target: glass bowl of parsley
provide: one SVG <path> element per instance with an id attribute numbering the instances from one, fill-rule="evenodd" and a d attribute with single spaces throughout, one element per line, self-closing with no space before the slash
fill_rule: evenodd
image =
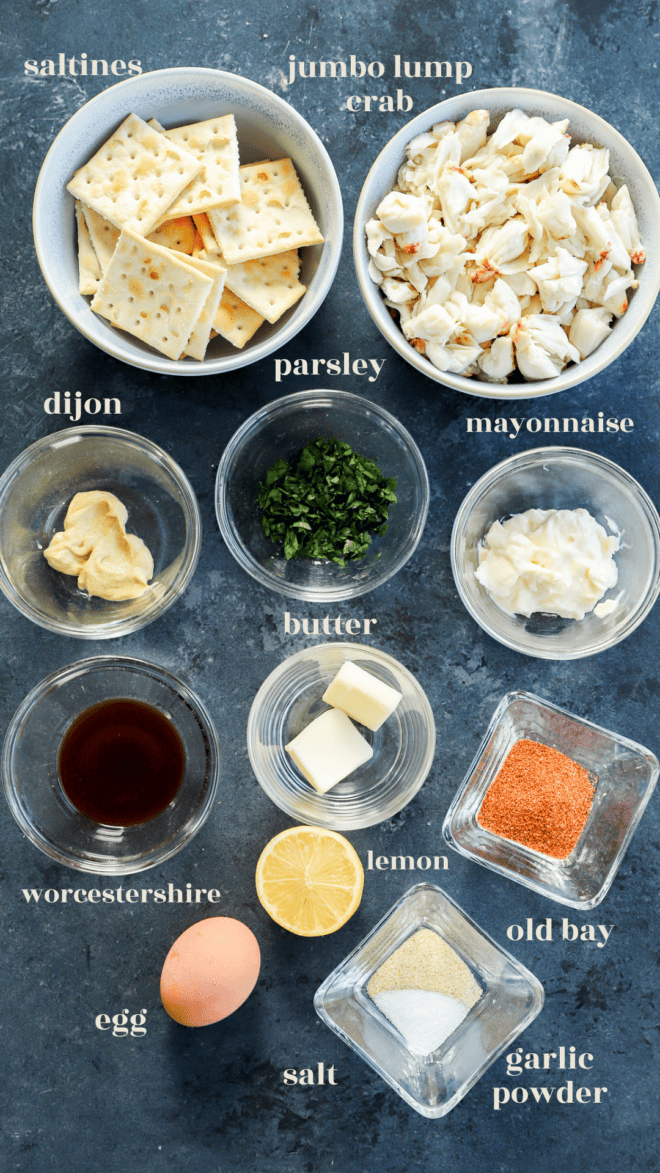
<path id="1" fill-rule="evenodd" d="M 223 538 L 239 565 L 264 586 L 290 597 L 317 602 L 351 599 L 379 587 L 395 574 L 412 555 L 422 535 L 429 505 L 429 483 L 424 461 L 412 437 L 396 419 L 376 403 L 345 391 L 311 390 L 292 394 L 267 405 L 248 419 L 228 443 L 217 471 L 216 511 Z"/>

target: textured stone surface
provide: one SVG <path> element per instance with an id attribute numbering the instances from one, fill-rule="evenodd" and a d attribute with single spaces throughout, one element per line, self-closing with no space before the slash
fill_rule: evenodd
<path id="1" fill-rule="evenodd" d="M 284 601 L 244 577 L 220 539 L 213 511 L 213 479 L 224 444 L 249 413 L 282 394 L 320 384 L 312 376 L 275 383 L 273 359 L 217 380 L 163 378 L 123 366 L 91 346 L 60 313 L 41 278 L 31 243 L 30 203 L 41 160 L 64 121 L 111 79 L 24 77 L 23 60 L 70 55 L 141 60 L 145 70 L 193 63 L 240 72 L 283 94 L 317 129 L 340 173 L 347 223 L 344 253 L 334 288 L 319 314 L 280 356 L 387 358 L 377 384 L 341 377 L 326 382 L 376 399 L 409 426 L 428 464 L 433 496 L 426 533 L 413 560 L 385 588 L 340 609 L 344 616 L 378 616 L 373 640 L 419 676 L 437 715 L 438 753 L 430 776 L 416 799 L 390 823 L 349 835 L 361 855 L 440 853 L 442 818 L 502 694 L 513 687 L 529 689 L 658 751 L 660 611 L 615 650 L 572 664 L 519 657 L 485 636 L 458 601 L 448 560 L 452 518 L 470 484 L 494 463 L 538 440 L 465 435 L 467 415 L 630 415 L 636 423 L 632 436 L 581 436 L 579 443 L 622 464 L 658 502 L 658 310 L 620 361 L 588 383 L 555 399 L 500 405 L 466 397 L 425 380 L 388 349 L 362 305 L 353 270 L 349 233 L 360 187 L 371 161 L 407 115 L 351 114 L 342 108 L 349 93 L 388 93 L 403 83 L 418 111 L 456 90 L 455 81 L 286 81 L 289 57 L 386 61 L 396 53 L 413 60 L 469 60 L 474 70 L 465 86 L 530 85 L 551 90 L 595 109 L 632 141 L 655 177 L 659 174 L 657 57 L 660 17 L 655 3 L 512 1 L 509 7 L 447 0 L 415 6 L 272 0 L 228 9 L 208 0 L 185 6 L 166 0 L 157 10 L 120 0 L 99 10 L 70 0 L 31 0 L 6 12 L 1 85 L 5 276 L 0 290 L 3 374 L 2 467 L 36 438 L 64 423 L 43 415 L 43 398 L 57 389 L 118 395 L 125 409 L 121 423 L 163 445 L 190 475 L 203 512 L 204 542 L 200 565 L 186 595 L 162 620 L 117 644 L 83 644 L 38 630 L 0 599 L 5 677 L 0 703 L 2 729 L 27 691 L 47 673 L 71 661 L 110 650 L 149 658 L 179 673 L 206 700 L 225 748 L 219 806 L 193 843 L 161 870 L 136 878 L 135 887 L 194 884 L 222 889 L 220 906 L 26 906 L 20 889 L 94 885 L 51 862 L 22 838 L 6 807 L 0 818 L 2 840 L 4 1168 L 24 1173 L 270 1170 L 274 1173 L 390 1173 L 447 1168 L 463 1173 L 509 1173 L 526 1168 L 615 1171 L 657 1169 L 658 938 L 658 803 L 652 801 L 605 903 L 589 914 L 573 913 L 454 855 L 440 882 L 503 945 L 509 924 L 567 915 L 575 923 L 616 924 L 608 946 L 508 942 L 509 949 L 545 983 L 546 1008 L 521 1039 L 524 1051 L 557 1051 L 560 1044 L 593 1053 L 593 1070 L 576 1082 L 609 1088 L 602 1105 L 511 1104 L 494 1114 L 492 1086 L 560 1086 L 572 1072 L 508 1078 L 501 1058 L 446 1120 L 432 1123 L 416 1115 L 316 1018 L 311 1000 L 318 985 L 420 873 L 367 872 L 363 904 L 348 926 L 326 940 L 297 940 L 269 921 L 257 902 L 252 875 L 261 847 L 290 821 L 267 800 L 251 773 L 244 739 L 250 703 L 267 673 L 306 641 L 283 636 Z M 256 932 L 263 954 L 262 976 L 250 1001 L 226 1022 L 196 1032 L 167 1019 L 157 998 L 160 967 L 172 940 L 197 918 L 218 912 L 241 918 Z M 94 1029 L 94 1017 L 124 1009 L 148 1009 L 145 1039 L 115 1039 Z M 285 1088 L 281 1072 L 322 1062 L 336 1065 L 338 1087 Z M 288 606 L 294 612 L 323 617 L 328 608 Z"/>

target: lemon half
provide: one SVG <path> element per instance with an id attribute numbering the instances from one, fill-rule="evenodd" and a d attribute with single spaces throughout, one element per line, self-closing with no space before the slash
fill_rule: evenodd
<path id="1" fill-rule="evenodd" d="M 364 879 L 363 867 L 355 850 L 345 838 L 334 831 L 306 826 L 298 826 L 281 832 L 266 845 L 258 861 L 256 872 L 256 889 L 261 904 L 274 921 L 291 932 L 305 936 L 326 935 L 339 929 L 349 920 L 360 904 Z"/>

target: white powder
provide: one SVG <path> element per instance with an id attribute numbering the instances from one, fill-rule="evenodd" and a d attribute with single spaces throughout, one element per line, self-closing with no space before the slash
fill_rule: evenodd
<path id="1" fill-rule="evenodd" d="M 448 1038 L 467 1015 L 469 1008 L 457 998 L 433 991 L 414 989 L 394 989 L 378 993 L 373 1000 L 381 1011 L 405 1038 L 411 1050 L 421 1055 L 427 1055 L 433 1052 Z"/>

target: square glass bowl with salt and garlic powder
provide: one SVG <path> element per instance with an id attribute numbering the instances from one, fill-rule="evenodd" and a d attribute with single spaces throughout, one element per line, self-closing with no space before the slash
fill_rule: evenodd
<path id="1" fill-rule="evenodd" d="M 415 1110 L 429 1119 L 446 1115 L 463 1097 L 518 1034 L 540 1013 L 544 999 L 543 987 L 533 975 L 490 938 L 441 888 L 424 882 L 409 889 L 360 944 L 328 977 L 315 994 L 315 1007 L 323 1022 L 350 1046 Z"/>

